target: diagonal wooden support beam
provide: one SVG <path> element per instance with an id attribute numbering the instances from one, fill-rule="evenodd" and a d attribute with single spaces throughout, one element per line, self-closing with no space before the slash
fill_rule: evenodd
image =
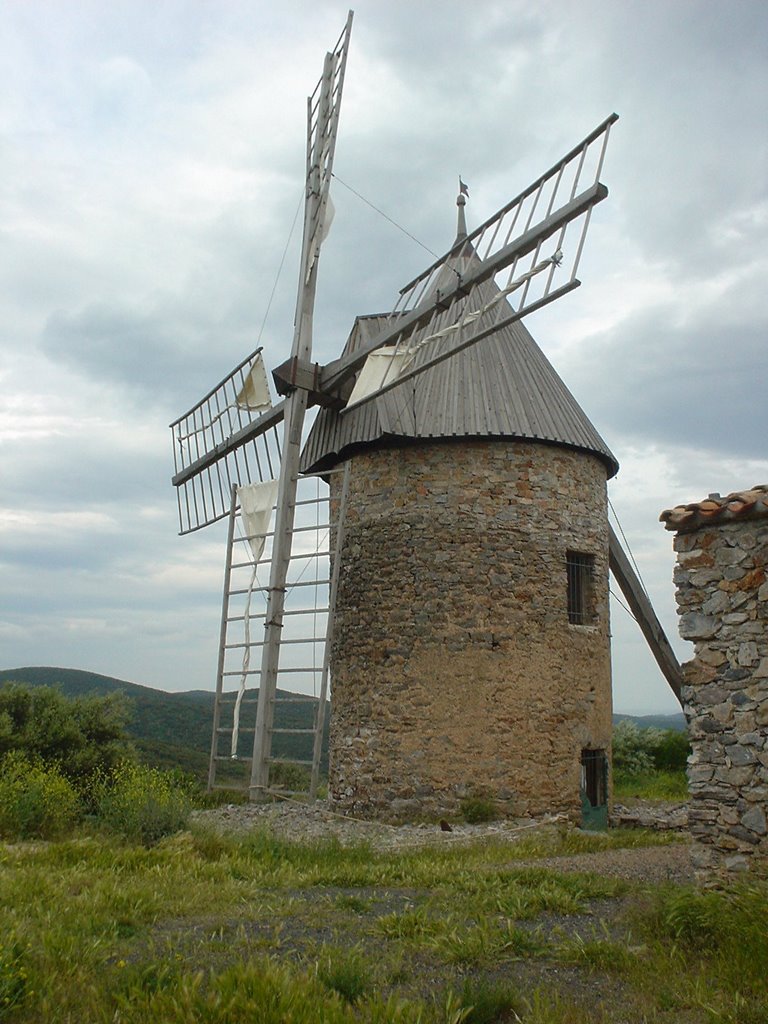
<path id="1" fill-rule="evenodd" d="M 682 669 L 650 602 L 613 529 L 609 524 L 609 562 L 610 568 L 644 636 L 661 671 L 679 702 L 683 704 L 681 692 L 683 681 Z"/>

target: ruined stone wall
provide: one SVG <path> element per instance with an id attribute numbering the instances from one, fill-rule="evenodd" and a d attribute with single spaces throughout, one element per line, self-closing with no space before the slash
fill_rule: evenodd
<path id="1" fill-rule="evenodd" d="M 688 770 L 691 797 L 689 820 L 694 843 L 694 863 L 702 879 L 742 871 L 759 861 L 768 861 L 768 828 L 765 817 L 768 794 L 768 584 L 765 577 L 768 560 L 768 517 L 714 525 L 677 534 L 674 545 L 677 555 L 675 577 L 681 636 L 695 642 L 695 658 L 684 667 L 686 685 L 683 692 L 693 751 Z"/>
<path id="2" fill-rule="evenodd" d="M 606 469 L 598 458 L 545 444 L 477 441 L 369 451 L 353 456 L 332 655 L 330 797 L 338 806 L 363 815 L 400 819 L 452 813 L 465 796 L 476 794 L 494 798 L 507 815 L 565 812 L 579 818 L 580 756 L 583 748 L 610 749 L 611 726 Z M 567 616 L 566 551 L 594 554 L 593 594 L 594 620 L 588 625 L 570 625 Z"/>

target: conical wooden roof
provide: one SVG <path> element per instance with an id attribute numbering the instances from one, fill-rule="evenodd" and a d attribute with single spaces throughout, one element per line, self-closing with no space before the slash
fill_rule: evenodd
<path id="1" fill-rule="evenodd" d="M 492 333 L 489 337 L 346 413 L 324 408 L 319 412 L 302 453 L 302 471 L 327 469 L 362 447 L 380 447 L 411 442 L 469 438 L 540 441 L 592 453 L 605 461 L 609 478 L 618 471 L 618 462 L 521 321 L 517 321 Z M 350 353 L 374 338 L 387 323 L 385 315 L 357 317 L 343 352 Z M 412 368 L 434 357 L 441 347 L 449 348 L 456 341 L 449 336 L 429 342 L 416 354 Z M 482 308 L 500 292 L 492 278 L 473 290 L 471 301 L 474 308 Z M 468 242 L 450 268 L 447 264 L 442 273 L 450 276 L 479 259 Z M 500 315 L 497 304 L 486 315 L 489 324 Z"/>

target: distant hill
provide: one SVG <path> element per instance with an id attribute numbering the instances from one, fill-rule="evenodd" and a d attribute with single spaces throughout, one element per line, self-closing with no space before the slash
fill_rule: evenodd
<path id="1" fill-rule="evenodd" d="M 120 692 L 129 700 L 132 716 L 128 731 L 141 755 L 147 762 L 164 767 L 178 766 L 203 778 L 207 776 L 213 711 L 213 692 L 197 690 L 175 693 L 158 690 L 131 682 L 81 670 L 50 667 L 24 667 L 0 670 L 0 685 L 11 681 L 33 685 L 56 686 L 65 696 L 72 697 Z M 305 701 L 284 705 L 276 704 L 275 728 L 312 728 L 316 699 L 308 696 Z M 273 752 L 279 756 L 308 759 L 312 757 L 312 737 L 277 734 L 273 741 Z M 327 769 L 328 729 L 327 714 L 323 748 L 323 767 Z M 250 753 L 246 749 L 251 736 L 243 736 L 240 745 L 240 756 Z M 278 689 L 277 698 L 297 695 Z M 258 691 L 248 690 L 245 695 L 253 698 Z M 226 778 L 228 774 L 225 769 L 221 774 Z"/>
<path id="2" fill-rule="evenodd" d="M 25 667 L 0 670 L 0 684 L 11 681 L 33 685 L 55 686 L 68 697 L 121 692 L 130 702 L 133 717 L 128 730 L 142 758 L 149 763 L 164 767 L 180 767 L 202 779 L 207 777 L 213 709 L 213 692 L 198 690 L 173 693 L 82 670 L 50 667 Z M 312 728 L 316 699 L 307 696 L 306 701 L 276 707 L 275 728 Z M 275 734 L 272 751 L 277 755 L 306 759 L 311 758 L 311 736 L 290 736 Z M 613 716 L 614 723 L 626 719 L 634 721 L 641 727 L 682 730 L 686 727 L 683 714 L 633 716 L 618 714 Z M 327 714 L 323 746 L 323 769 L 328 770 L 328 722 L 331 715 Z M 216 775 L 221 781 L 234 777 L 225 763 Z M 249 736 L 241 739 L 240 754 L 247 756 Z M 293 696 L 286 691 L 278 690 L 278 696 Z M 249 697 L 255 696 L 257 691 L 246 691 Z"/>
<path id="3" fill-rule="evenodd" d="M 640 728 L 655 728 L 665 730 L 685 731 L 686 727 L 686 723 L 685 718 L 682 712 L 677 713 L 639 716 L 634 716 L 623 714 L 613 714 L 613 720 L 614 724 L 623 720 L 629 720 L 635 722 Z"/>

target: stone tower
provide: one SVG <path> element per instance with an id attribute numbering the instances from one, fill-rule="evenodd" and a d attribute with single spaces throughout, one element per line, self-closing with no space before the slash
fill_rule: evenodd
<path id="1" fill-rule="evenodd" d="M 609 634 L 607 480 L 618 470 L 616 460 L 520 321 L 347 413 L 321 410 L 303 452 L 303 469 L 323 470 L 349 462 L 350 470 L 331 665 L 330 798 L 338 807 L 363 815 L 399 820 L 450 814 L 470 795 L 491 798 L 510 817 L 564 811 L 576 821 L 607 813 L 612 706 Z M 358 317 L 344 351 L 353 351 L 379 329 L 382 317 Z M 478 258 L 468 240 L 443 274 L 458 274 Z M 499 293 L 492 279 L 482 286 L 484 304 Z M 457 244 L 467 236 L 461 195 Z"/>

